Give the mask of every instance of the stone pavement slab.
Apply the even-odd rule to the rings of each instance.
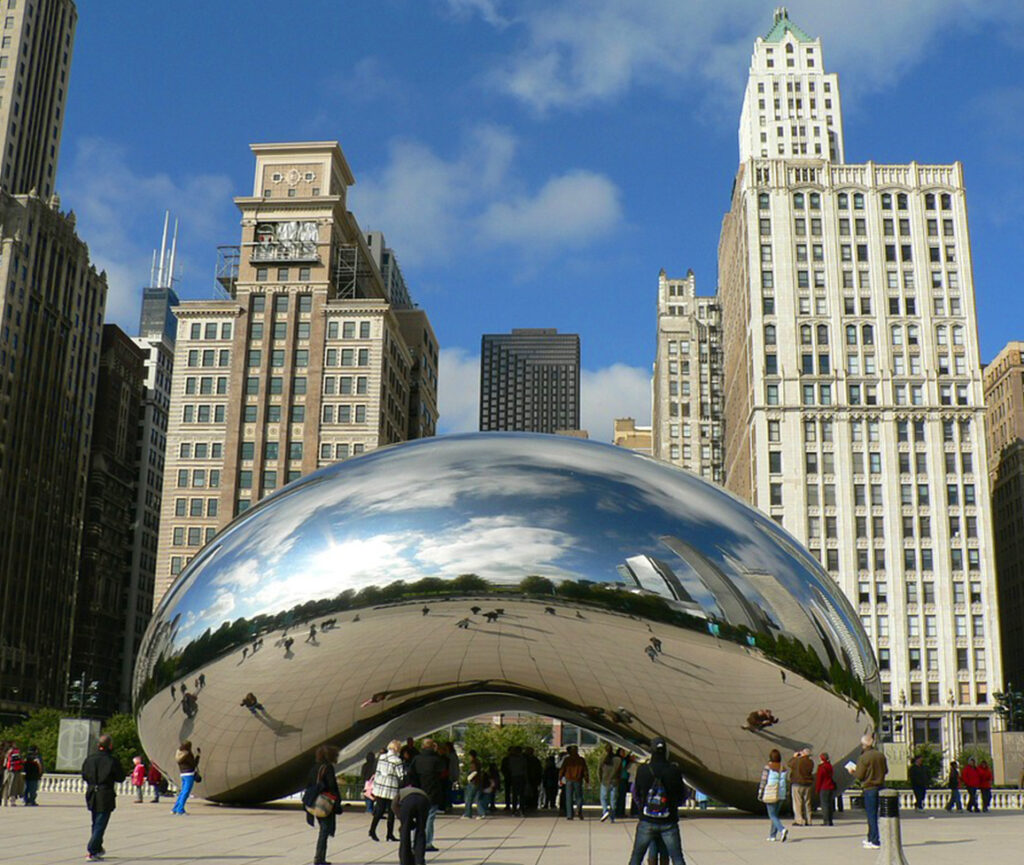
[[[234,808],[193,801],[185,817],[170,814],[171,801],[138,805],[121,796],[106,836],[107,860],[116,865],[186,865],[302,865],[311,861],[315,837],[295,803],[278,803],[258,808]],[[438,817],[435,842],[441,851],[427,856],[429,865],[628,865],[635,822],[600,823],[595,812],[585,820],[570,822],[547,815],[524,819],[500,815],[483,820],[464,820],[454,816]],[[729,811],[689,814],[680,824],[688,865],[817,865],[848,862],[876,865],[878,853],[860,848],[864,832],[863,812],[846,812],[835,827],[794,827],[786,844],[767,844],[768,820]],[[962,865],[966,861],[1023,861],[1024,811],[1000,811],[982,815],[948,815],[943,812],[907,813],[903,820],[904,851],[910,865]],[[0,864],[49,865],[84,861],[89,818],[80,795],[50,794],[38,808],[0,808]],[[338,833],[329,846],[329,860],[336,865],[368,865],[397,862],[397,844],[367,838],[369,816],[360,810],[348,810],[339,818]]]

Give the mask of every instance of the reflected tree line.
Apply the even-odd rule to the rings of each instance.
[[[451,579],[429,577],[413,582],[397,581],[386,586],[371,585],[358,590],[346,590],[333,597],[305,602],[284,611],[227,621],[215,630],[209,629],[178,652],[160,655],[153,664],[151,675],[143,682],[135,699],[138,707],[179,679],[267,633],[284,631],[329,615],[398,603],[423,602],[442,598],[486,596],[492,601],[496,597],[566,601],[694,631],[755,650],[777,664],[854,702],[878,722],[879,708],[877,700],[853,669],[849,659],[831,656],[827,667],[815,650],[794,637],[737,626],[721,620],[701,618],[672,606],[668,600],[656,594],[632,592],[625,585],[577,580],[556,581],[538,574],[525,577],[517,585],[490,581],[475,574],[463,574]]]

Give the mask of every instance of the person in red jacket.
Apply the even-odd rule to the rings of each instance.
[[[981,798],[982,811],[988,813],[992,795],[991,790],[993,779],[993,774],[986,760],[981,760],[977,770],[978,782]]]
[[[978,806],[977,796],[978,788],[978,771],[975,758],[971,757],[963,767],[961,773],[961,781],[967,792],[967,799],[966,810],[969,812],[973,811],[978,812]]]
[[[131,783],[135,790],[135,796],[134,803],[142,803],[144,800],[144,788],[147,772],[141,756],[133,756],[133,768],[131,774]]]
[[[162,774],[155,762],[151,762],[148,772],[148,782],[151,786],[153,798],[151,799],[151,803],[158,803],[164,787],[165,782]]]
[[[819,757],[819,763],[816,770],[815,783],[815,789],[818,796],[823,826],[833,826],[833,815],[836,786],[833,775],[833,769],[828,753],[821,753]]]

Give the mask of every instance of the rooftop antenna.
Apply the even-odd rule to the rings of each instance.
[[[176,217],[174,225],[168,268],[166,275],[166,284],[161,287],[173,288],[175,262],[176,258],[176,247],[178,232],[178,220]]]
[[[161,243],[159,265],[157,276],[157,287],[164,287],[165,262],[167,238],[169,218],[169,211],[165,211],[165,218],[163,227],[163,231]]]

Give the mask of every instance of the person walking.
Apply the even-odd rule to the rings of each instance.
[[[565,792],[565,803],[566,815],[568,820],[574,820],[574,811],[578,812],[579,819],[583,820],[583,785],[589,781],[589,770],[585,759],[578,754],[578,749],[576,745],[569,745],[568,750],[568,756],[564,759],[559,772],[559,779],[564,784]]]
[[[144,787],[146,780],[146,769],[141,756],[133,756],[133,767],[131,775],[131,783],[135,790],[135,798],[132,802],[140,804],[144,802]]]
[[[116,806],[116,784],[126,779],[124,769],[112,753],[113,742],[109,735],[104,734],[99,737],[97,751],[86,758],[81,769],[81,775],[87,786],[85,796],[86,803],[91,815],[91,835],[87,847],[87,861],[101,861],[105,852],[103,845],[104,835],[111,815]]]
[[[988,812],[991,804],[992,792],[993,774],[986,760],[981,760],[978,765],[978,787],[981,799],[982,812]]]
[[[878,822],[879,792],[885,781],[888,769],[887,762],[884,754],[875,748],[875,742],[873,734],[865,734],[861,739],[862,752],[857,762],[854,774],[855,779],[861,782],[864,806],[867,819],[867,836],[861,845],[866,849],[881,849]]]
[[[44,772],[42,758],[37,746],[31,745],[27,750],[24,761],[24,781],[25,787],[23,799],[25,806],[38,806],[37,799],[39,785]]]
[[[685,795],[685,786],[680,768],[668,759],[667,741],[658,736],[652,742],[652,755],[649,762],[638,768],[635,784],[635,792],[640,811],[629,865],[642,865],[645,854],[653,843],[662,856],[667,856],[674,865],[685,865],[678,822],[679,818],[678,809]]]
[[[600,764],[599,773],[599,792],[602,811],[600,820],[603,822],[609,820],[614,823],[617,801],[618,786],[621,774],[621,759],[615,752],[611,744],[607,744],[605,756]]]
[[[788,764],[791,782],[792,804],[794,815],[794,826],[810,826],[812,822],[811,791],[815,781],[814,770],[814,763],[811,757],[809,747],[796,752]]]
[[[181,782],[181,788],[171,813],[183,815],[186,813],[185,806],[195,784],[201,752],[197,747],[193,753],[191,740],[183,740],[176,752],[175,757],[179,771]]]
[[[834,770],[827,753],[821,753],[819,757],[819,762],[815,776],[815,790],[818,796],[822,819],[822,825],[827,826],[833,826],[833,809],[836,787],[834,776]]]
[[[435,852],[439,849],[434,846],[434,827],[436,814],[445,808],[447,800],[444,784],[444,777],[448,768],[446,760],[437,753],[434,739],[427,738],[422,741],[422,748],[412,761],[409,772],[409,779],[412,785],[422,791],[427,797],[429,804],[428,810],[423,822],[423,828],[426,851]],[[404,817],[402,833],[405,833]]]
[[[427,842],[427,828],[433,806],[429,796],[423,789],[413,786],[405,786],[398,790],[392,802],[392,808],[401,822],[399,849],[399,865],[425,865],[425,852],[433,846]]]
[[[338,759],[339,751],[337,746],[325,744],[318,747],[315,753],[314,764],[307,779],[306,788],[315,787],[318,796],[325,795],[334,801],[334,808],[323,817],[317,816],[318,833],[313,861],[313,865],[330,865],[326,859],[328,839],[336,834],[336,818],[341,809],[341,798],[335,768]],[[307,825],[314,826],[314,815],[306,811]]]
[[[947,785],[950,792],[947,802],[945,806],[945,810],[950,812],[954,809],[959,812],[962,812],[962,804],[960,790],[960,776],[956,760],[950,762],[949,773],[947,781]]]
[[[978,773],[975,757],[970,757],[962,768],[961,775],[961,784],[966,790],[967,797],[966,810],[969,812],[976,812],[979,810],[978,803]]]
[[[928,769],[924,764],[924,759],[921,754],[915,757],[909,769],[908,775],[915,798],[915,810],[924,810],[924,802],[928,787],[931,781],[930,773]]]
[[[765,804],[771,827],[767,841],[786,842],[788,831],[781,822],[779,815],[781,807],[786,798],[789,775],[788,770],[782,766],[780,752],[776,749],[772,749],[769,754],[768,762],[763,767],[757,795],[758,800]]]
[[[543,765],[535,753],[533,747],[524,748],[524,759],[526,767],[526,783],[523,804],[524,814],[530,814],[537,811],[541,784],[543,776]]]
[[[506,781],[507,787],[506,804],[510,804],[513,815],[525,816],[523,809],[527,783],[527,762],[521,746],[513,746],[508,750],[506,768]]]
[[[466,780],[465,791],[465,803],[464,818],[472,819],[476,816],[484,818],[486,807],[483,801],[483,792],[481,786],[482,767],[475,750],[470,750],[467,754],[465,765]]]
[[[394,798],[405,776],[405,767],[400,756],[401,743],[397,740],[393,740],[388,743],[386,751],[377,759],[375,771],[372,782],[374,809],[368,835],[375,841],[379,841],[376,831],[377,826],[382,818],[387,817],[387,841],[398,841],[394,834],[395,813],[391,806]]]
[[[492,761],[487,768],[487,773],[489,780],[486,803],[486,814],[496,813],[497,809],[496,802],[498,794],[502,787],[503,778],[497,764]]]
[[[617,787],[615,815],[616,818],[624,818],[626,815],[626,798],[631,785],[631,766],[632,758],[624,748],[619,748],[617,752],[620,759],[620,773]]]

